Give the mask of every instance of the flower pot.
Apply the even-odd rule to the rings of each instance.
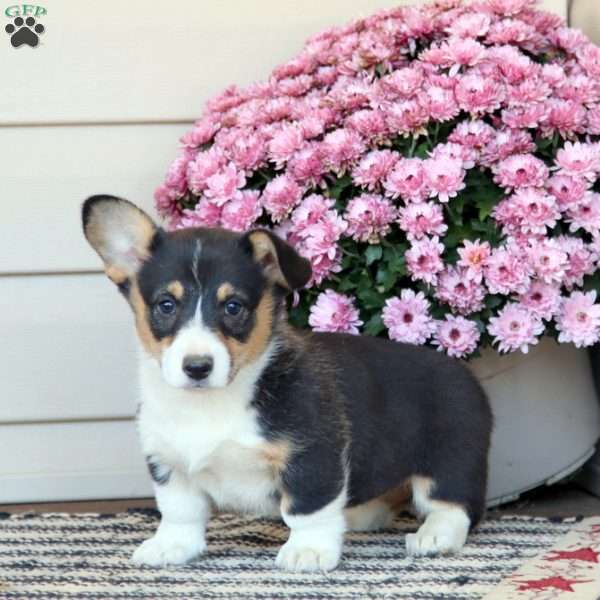
[[[561,479],[581,466],[594,453],[596,441],[600,435],[600,409],[596,392],[588,353],[569,344],[558,344],[550,338],[545,338],[526,355],[518,353],[503,356],[491,349],[486,349],[481,357],[470,362],[470,366],[488,393],[495,419],[490,458],[490,476],[488,490],[488,504],[495,505],[514,499],[527,490],[543,484],[550,484]]]

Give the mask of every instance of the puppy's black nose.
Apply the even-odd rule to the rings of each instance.
[[[182,368],[185,374],[191,379],[198,381],[205,379],[211,372],[213,368],[213,358],[207,355],[191,355],[184,358]]]

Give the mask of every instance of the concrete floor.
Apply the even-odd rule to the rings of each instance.
[[[572,483],[565,483],[552,486],[539,488],[525,494],[517,501],[490,510],[489,515],[516,514],[523,515],[553,517],[582,516],[600,515],[600,498],[590,494]],[[73,513],[84,512],[114,513],[124,511],[130,508],[155,508],[155,503],[153,499],[123,499],[121,500],[105,500],[78,502],[56,502],[52,503],[0,505],[0,512],[24,512],[28,511],[45,512],[69,512]]]

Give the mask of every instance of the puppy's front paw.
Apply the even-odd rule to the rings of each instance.
[[[292,540],[288,540],[280,549],[276,559],[276,564],[281,568],[289,571],[302,572],[331,571],[338,565],[341,555],[341,546],[336,544],[309,544],[305,545],[296,543]]]
[[[135,551],[132,556],[133,563],[143,565],[154,566],[179,565],[184,564],[196,557],[204,551],[206,547],[204,542],[194,542],[186,541],[165,535],[157,534],[142,543]]]

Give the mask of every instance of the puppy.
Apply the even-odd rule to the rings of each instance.
[[[345,531],[388,527],[408,491],[422,523],[417,532],[406,536],[407,553],[416,556],[458,551],[484,512],[488,453],[492,420],[487,398],[472,374],[460,363],[432,350],[370,337],[300,331],[286,322],[286,294],[304,287],[311,275],[310,263],[270,231],[259,229],[242,234],[219,229],[190,229],[167,233],[131,202],[109,196],[92,196],[83,205],[83,228],[88,241],[104,261],[106,273],[131,305],[141,345],[141,398],[138,417],[139,432],[162,518],[155,535],[134,551],[133,561],[149,565],[183,564],[206,551],[205,528],[214,509],[282,517],[291,533],[275,559],[280,567],[294,571],[334,570],[340,559]]]

